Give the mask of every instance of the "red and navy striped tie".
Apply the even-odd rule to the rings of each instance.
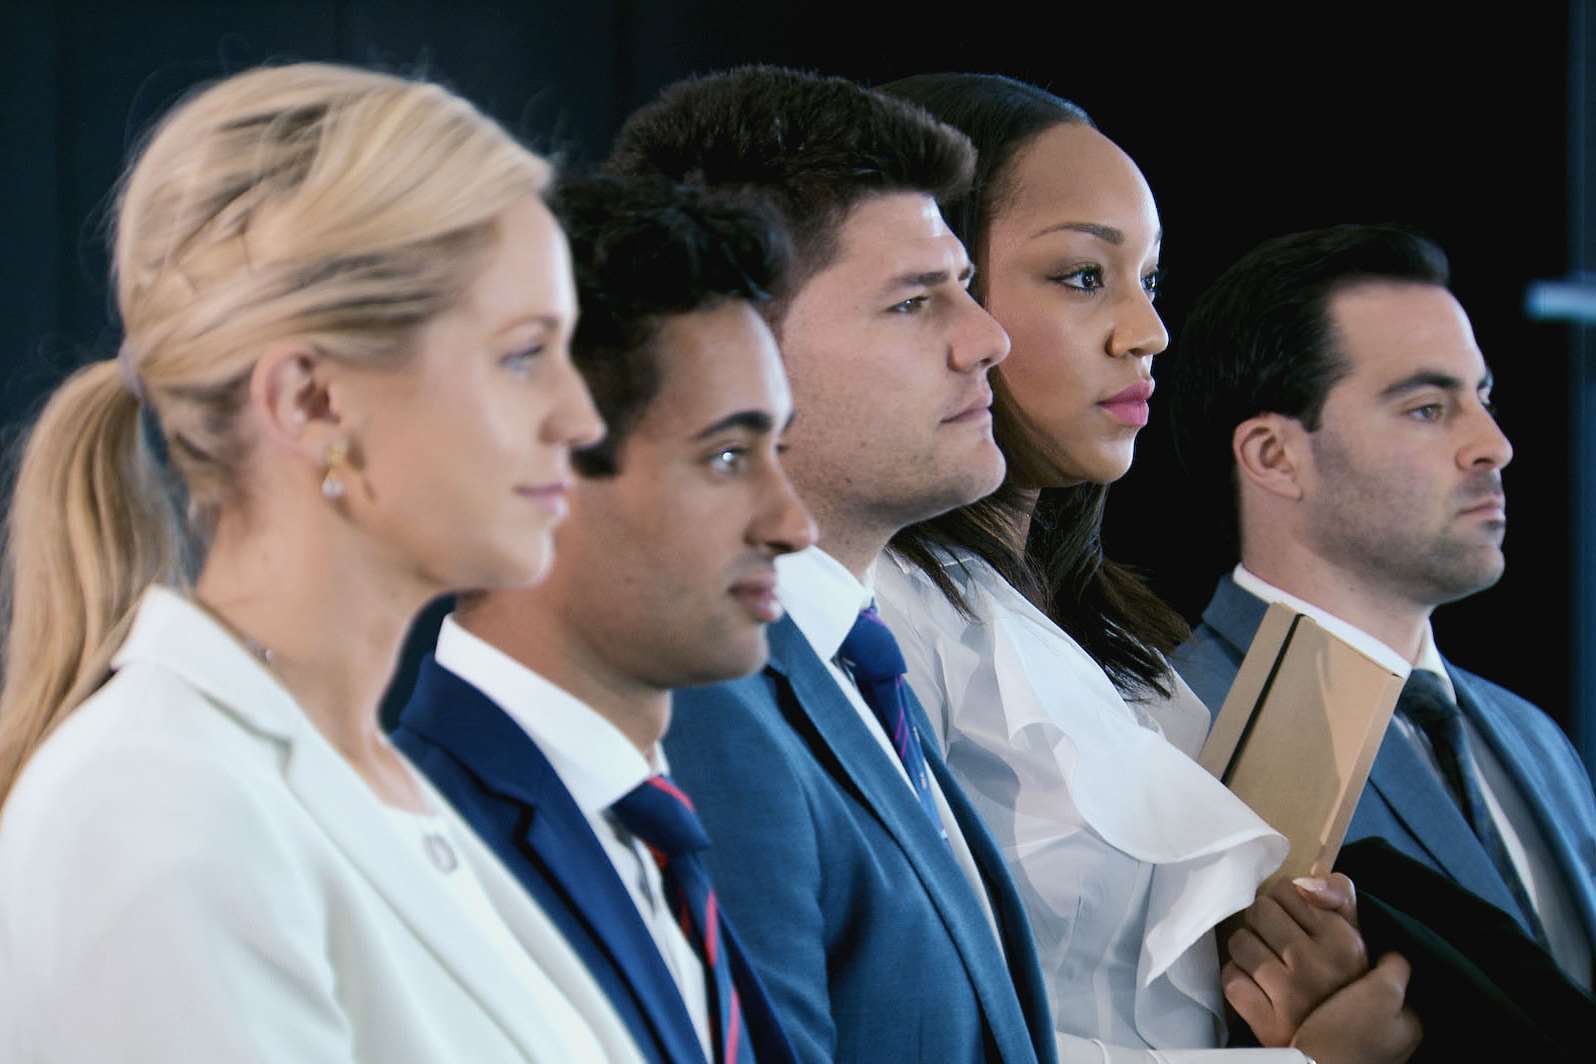
[[[874,713],[889,737],[923,809],[945,842],[948,838],[931,789],[927,765],[919,737],[909,717],[907,701],[906,664],[895,638],[872,606],[861,611],[839,650],[839,656],[848,667],[866,703]]]
[[[728,955],[723,945],[723,925],[709,874],[699,854],[711,845],[690,799],[667,776],[655,774],[611,806],[621,824],[646,844],[661,870],[667,904],[675,911],[683,934],[695,948],[705,968],[711,1016],[717,1021],[714,1050],[716,1064],[753,1064],[755,1057],[745,1031]]]

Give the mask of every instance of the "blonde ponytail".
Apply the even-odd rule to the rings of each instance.
[[[59,721],[54,707],[78,703],[103,681],[110,657],[123,638],[135,599],[150,582],[179,582],[182,532],[140,431],[139,404],[126,388],[116,361],[102,361],[79,370],[51,398],[28,439],[18,471],[7,526],[4,561],[4,599],[9,622],[6,634],[4,687],[0,697],[0,801],[28,755]]]
[[[454,303],[475,275],[503,210],[545,188],[549,168],[464,101],[433,85],[346,67],[305,64],[244,72],[200,92],[165,117],[123,182],[118,200],[113,259],[119,310],[126,338],[120,359],[92,364],[71,377],[48,402],[25,447],[8,511],[4,563],[6,632],[0,703],[0,805],[30,755],[70,711],[101,684],[145,586],[184,581],[188,536],[203,542],[219,509],[237,501],[248,441],[237,425],[254,362],[270,344],[291,337],[334,359],[368,363],[403,360],[418,329]],[[141,422],[141,402],[168,462],[156,462]],[[184,516],[177,513],[174,487],[187,497]]]

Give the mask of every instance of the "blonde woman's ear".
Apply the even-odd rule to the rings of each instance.
[[[325,466],[330,447],[348,447],[348,429],[334,399],[329,361],[312,348],[300,343],[287,343],[275,345],[258,360],[251,374],[249,390],[250,417],[256,422],[259,443],[271,449],[290,450],[319,466]]]

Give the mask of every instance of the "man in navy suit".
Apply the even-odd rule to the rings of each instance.
[[[557,534],[555,568],[536,588],[467,595],[445,625],[395,732],[395,741],[443,792],[548,912],[589,966],[648,1060],[669,1064],[792,1061],[794,1055],[773,1007],[701,874],[701,856],[680,860],[647,803],[663,797],[690,811],[691,803],[671,781],[658,744],[668,725],[670,688],[747,674],[764,663],[766,625],[778,615],[773,559],[811,544],[814,528],[781,469],[777,451],[793,409],[774,338],[755,308],[778,282],[786,253],[785,235],[770,212],[661,182],[594,180],[562,186],[554,203],[571,242],[581,315],[569,345],[609,429],[603,443],[574,457],[580,477],[572,484],[530,485],[514,505],[565,507],[572,512]],[[558,357],[566,339],[533,321],[505,340],[506,357],[528,361],[528,387],[536,387],[536,361]]]
[[[1433,244],[1399,227],[1342,226],[1275,239],[1250,252],[1203,294],[1184,328],[1180,351],[1160,375],[1181,455],[1200,489],[1233,493],[1241,562],[1219,585],[1191,639],[1174,654],[1174,665],[1214,712],[1221,705],[1269,602],[1285,602],[1409,680],[1350,825],[1348,841],[1376,836],[1512,916],[1526,935],[1541,941],[1567,978],[1589,990],[1596,923],[1596,809],[1588,777],[1559,727],[1525,699],[1447,662],[1436,649],[1429,620],[1432,609],[1494,584],[1504,570],[1505,509],[1502,472],[1513,452],[1490,411],[1491,378],[1464,311],[1448,291],[1446,258]]]
[[[779,559],[779,593],[788,615],[770,628],[771,659],[761,674],[679,693],[667,746],[675,771],[692,792],[715,843],[710,855],[718,887],[804,1061],[1029,1064],[1057,1059],[1046,998],[1026,917],[994,841],[940,761],[930,728],[906,684],[896,642],[870,609],[870,569],[896,530],[990,493],[1005,469],[991,433],[987,371],[1007,354],[1008,338],[966,291],[972,272],[965,250],[943,222],[936,202],[968,184],[974,153],[965,137],[914,107],[843,81],[757,66],[678,84],[627,120],[607,167],[763,194],[781,209],[797,249],[793,271],[767,307],[791,379],[798,416],[789,435],[785,464],[820,529],[820,547]]]

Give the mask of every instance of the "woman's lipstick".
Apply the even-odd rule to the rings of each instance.
[[[531,501],[559,518],[565,517],[568,511],[568,497],[571,485],[568,481],[561,480],[538,485],[517,485],[514,490],[516,494]]]
[[[1141,380],[1106,400],[1101,401],[1097,404],[1122,424],[1129,427],[1144,427],[1149,421],[1149,408],[1148,401],[1154,390],[1153,380]]]

